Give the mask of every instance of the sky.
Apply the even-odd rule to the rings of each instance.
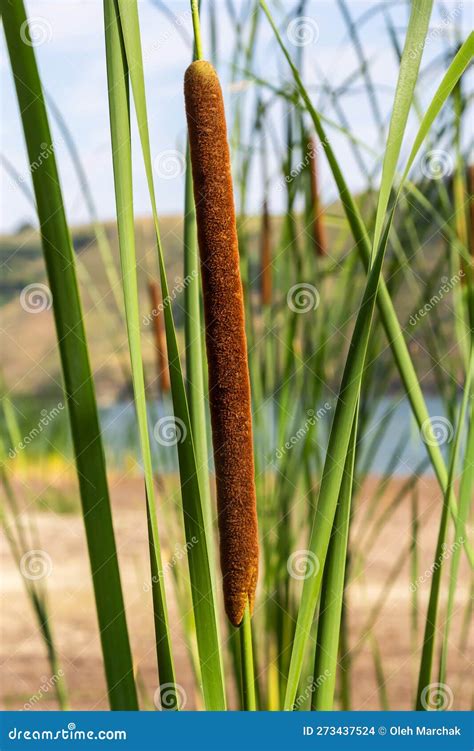
[[[112,219],[115,213],[108,110],[102,0],[26,0],[33,40],[43,84],[67,123],[87,174],[100,219]],[[172,16],[165,15],[154,0],[139,0],[139,6],[151,142],[159,212],[163,215],[182,213],[184,197],[183,158],[186,135],[182,77],[192,55],[184,38],[193,34],[188,0],[164,0]],[[333,0],[308,0],[299,25],[288,25],[288,15],[298,2],[269,2],[293,58],[303,57],[303,77],[316,106],[332,121],[339,119],[325,91],[325,80],[334,88],[359,67],[338,3]],[[236,106],[242,107],[243,119],[242,145],[258,146],[252,123],[256,90],[243,70],[232,73],[232,57],[235,41],[235,22],[229,17],[227,0],[203,0],[202,22],[204,51],[210,50],[208,5],[213,1],[218,13],[218,70],[221,77],[229,123]],[[379,98],[382,117],[387,121],[396,83],[397,61],[382,12],[357,26]],[[0,38],[0,83],[1,101],[0,152],[20,175],[23,186],[31,183],[16,98],[3,34]],[[423,67],[436,60],[455,38],[457,28],[464,39],[474,24],[474,1],[436,2],[423,58]],[[353,134],[363,142],[368,166],[374,165],[384,152],[360,78],[340,100]],[[53,135],[68,219],[71,225],[87,223],[90,219],[69,154],[56,122],[51,118]],[[25,222],[36,223],[34,211],[18,183],[0,165],[1,206],[0,233],[9,233]],[[290,73],[264,16],[259,21],[255,70],[259,77],[276,86],[290,80]],[[268,143],[271,183],[281,178],[279,154],[286,131],[287,109],[278,100],[269,108],[268,125],[272,136]],[[329,125],[330,137],[351,188],[361,189],[365,182],[344,134]],[[151,213],[134,119],[132,114],[133,134],[135,212],[140,216]],[[262,199],[261,161],[256,159],[248,181],[248,211],[257,210]],[[402,42],[407,20],[407,2],[389,0],[384,10],[389,14]],[[421,102],[429,100],[441,78],[444,66],[440,65],[425,77],[419,91]],[[331,201],[337,194],[327,163],[321,159],[323,200]],[[234,6],[244,19],[243,36],[247,39],[253,0],[234,0]],[[353,18],[361,18],[375,3],[347,0]],[[278,213],[283,207],[283,191],[272,190],[271,210]],[[412,116],[408,128],[405,153],[416,132],[416,119]],[[467,85],[473,88],[473,71],[467,74]],[[472,117],[470,131],[464,135],[467,143],[472,138]]]

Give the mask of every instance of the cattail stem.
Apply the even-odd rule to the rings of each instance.
[[[315,250],[318,256],[326,256],[326,242],[323,215],[321,207],[319,191],[319,182],[317,156],[317,145],[315,137],[311,137],[308,141],[308,154],[310,174],[311,212],[312,227]]]
[[[229,150],[222,92],[217,75],[212,65],[206,61],[194,61],[186,71],[184,88],[194,186],[203,290],[209,377],[209,392],[218,505],[221,563],[226,613],[233,625],[237,626],[242,622],[247,602],[252,612],[258,571],[258,547],[250,388],[245,331],[243,293],[239,267],[239,256]]]
[[[242,625],[240,632],[241,656],[241,671],[242,679],[241,683],[242,695],[242,708],[247,711],[256,711],[256,705],[255,682],[254,668],[252,635],[250,611],[247,603],[244,614]]]
[[[162,310],[162,303],[160,289],[156,281],[149,281],[149,291],[152,309],[152,315],[156,356],[157,372],[161,394],[169,393],[170,388],[170,376],[169,371]]]
[[[199,0],[191,0],[191,4],[192,18],[194,37],[195,43],[195,59],[200,61],[203,57],[203,54],[199,14]]]
[[[263,204],[262,219],[261,252],[261,298],[263,307],[271,305],[272,295],[272,279],[271,256],[271,233],[270,220],[267,201],[265,200]]]

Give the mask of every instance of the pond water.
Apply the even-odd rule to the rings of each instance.
[[[427,397],[427,404],[432,424],[422,433],[415,424],[407,398],[396,396],[381,399],[366,422],[363,436],[358,449],[359,467],[364,466],[373,473],[382,474],[389,468],[392,473],[401,475],[433,473],[427,459],[426,441],[437,442],[444,454],[449,446],[453,431],[452,425],[446,417],[441,400],[435,397]],[[304,411],[298,407],[286,428],[283,446],[278,446],[278,406],[271,400],[260,409],[259,415],[254,415],[254,426],[256,445],[268,466],[272,466],[277,458],[298,444],[304,437],[310,423],[314,425],[312,440],[316,452],[323,456],[334,409],[334,404],[316,405],[314,411]],[[100,410],[102,430],[109,464],[113,465],[122,464],[127,456],[140,454],[134,407],[132,402],[123,402]],[[149,407],[149,419],[152,451],[156,466],[162,472],[173,472],[178,469],[177,454],[177,443],[182,437],[184,426],[173,421],[171,400],[152,403]]]

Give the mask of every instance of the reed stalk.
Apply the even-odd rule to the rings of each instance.
[[[346,454],[352,422],[359,393],[359,387],[364,365],[373,309],[372,304],[376,300],[381,274],[381,268],[395,207],[408,172],[421,145],[431,125],[462,73],[470,58],[465,48],[453,61],[424,117],[404,171],[389,218],[385,217],[402,141],[421,59],[420,53],[412,57],[413,49],[423,50],[432,4],[430,1],[413,4],[402,59],[385,155],[381,187],[377,209],[373,247],[370,256],[370,270],[363,302],[359,313],[341,386],[340,400],[344,394],[344,407],[339,401],[334,418],[320,492],[317,514],[309,548],[321,561],[325,559],[329,537],[326,521],[331,527],[334,517],[336,492],[340,488],[341,469],[334,462],[336,455]],[[305,646],[308,635],[308,627],[314,613],[321,581],[320,574],[305,580],[301,609],[299,615],[285,703],[287,707],[292,705],[302,667]],[[324,138],[324,130],[302,83],[301,78],[284,45],[264,1],[259,0],[272,26],[281,47],[289,63],[298,86],[312,116],[319,136]],[[337,163],[326,143],[326,152],[337,171],[338,183],[343,181]],[[352,202],[348,202],[344,196],[345,205],[350,204],[350,218],[355,219],[358,215]]]
[[[192,171],[188,139],[186,145],[186,159],[184,213],[184,276],[187,282],[185,289],[184,331],[186,356],[186,388],[195,449],[196,463],[203,509],[203,519],[206,530],[209,566],[214,595],[216,597],[216,568],[214,509],[211,493],[209,474],[209,443],[208,436],[205,374],[207,367],[202,320],[202,300],[199,270],[199,253],[197,243],[196,213],[194,203]],[[196,59],[196,48],[194,44],[193,59]]]
[[[408,628],[412,655],[421,652],[416,703],[422,709],[440,646],[439,681],[446,682],[463,553],[473,562],[467,531],[474,481],[474,436],[472,324],[474,320],[472,166],[466,170],[461,125],[470,98],[459,82],[474,52],[474,34],[461,44],[424,114],[417,92],[437,69],[437,61],[418,72],[430,17],[431,0],[412,0],[408,31],[395,29],[386,8],[379,6],[353,18],[346,0],[338,1],[358,66],[335,88],[322,72],[317,111],[303,82],[303,49],[298,47],[293,61],[264,0],[250,0],[241,11],[233,0],[226,2],[235,42],[229,50],[231,84],[243,77],[268,90],[269,97],[250,94],[256,115],[247,122],[248,107],[243,95],[233,97],[230,154],[222,92],[216,71],[203,57],[198,0],[190,0],[194,33],[194,60],[185,75],[185,101],[189,135],[186,157],[184,237],[184,347],[181,353],[161,241],[151,153],[137,0],[104,0],[113,165],[125,312],[144,479],[156,647],[163,708],[179,708],[180,672],[175,673],[165,589],[157,520],[163,514],[167,540],[181,540],[184,526],[188,572],[173,564],[171,573],[185,650],[188,655],[197,709],[226,710],[228,685],[241,710],[360,708],[353,666],[364,651],[369,655],[381,708],[388,709],[387,675],[375,629],[402,567],[409,561],[411,581],[417,581],[419,543],[428,533],[417,497],[417,479],[431,463],[444,493],[426,621],[421,622],[419,590],[408,598]],[[93,386],[84,392],[81,378],[92,379],[75,277],[73,244],[68,234],[56,170],[43,166],[33,176],[35,197],[3,157],[11,176],[39,213],[78,468],[82,471],[81,498],[89,546],[110,703],[114,709],[137,709],[135,679],[145,708],[152,707],[140,673],[133,678]],[[155,508],[154,468],[144,376],[132,174],[132,115],[136,121],[152,210],[160,280],[147,285],[152,307],[150,321],[161,394],[170,388],[175,425],[181,503]],[[396,400],[380,418],[379,405],[398,375],[422,434],[429,415],[414,362],[427,365],[455,434],[446,463],[437,441],[425,441],[426,451],[386,505],[385,498],[412,428],[407,425],[393,442],[374,490],[360,513],[361,485],[377,467],[394,425]],[[349,607],[352,584],[361,576],[376,542],[411,494],[411,527],[358,634]],[[43,121],[41,88],[31,71],[30,50],[13,40],[24,17],[14,13],[15,23],[4,19],[30,159],[51,136]],[[382,12],[401,68],[388,129],[360,33],[366,19]],[[254,76],[260,8],[267,17],[294,79],[287,85],[272,85]],[[407,176],[425,139],[428,153],[438,142],[452,146],[456,158],[454,179],[411,183]],[[361,84],[381,138],[389,133],[380,155],[353,134],[343,106]],[[368,185],[358,198],[350,192],[325,125],[346,139]],[[60,112],[58,121],[91,215],[100,253],[108,239],[98,219],[88,178]],[[53,674],[59,665],[49,608],[40,588],[27,586]],[[38,538],[16,522],[14,503],[0,514],[14,559]],[[441,274],[460,272],[465,274],[444,302],[415,324],[405,322],[436,294]],[[341,201],[322,212],[317,148],[324,149]],[[319,310],[295,312],[285,293],[305,280],[318,289]],[[213,521],[218,521],[227,640],[221,641]],[[275,157],[284,178],[284,216],[270,219]],[[307,421],[342,376],[337,402],[330,404],[331,426]],[[79,256],[76,274],[96,307],[101,303],[102,291]],[[414,110],[421,123],[404,169],[399,171],[408,117]],[[261,175],[264,199],[259,221],[247,213],[254,173]],[[290,576],[290,556],[297,546],[310,550],[305,576]],[[207,7],[215,63],[220,16],[214,3]],[[14,445],[22,443],[22,433],[7,402],[4,417]],[[103,325],[111,344],[122,336],[105,305]],[[451,516],[456,544],[448,563],[437,565],[450,535]],[[217,491],[217,515],[211,493],[209,449],[213,449]],[[20,483],[28,478],[30,454],[15,459]],[[470,607],[462,606],[460,648],[465,650]],[[409,300],[401,327],[393,303],[400,297]],[[262,571],[262,608],[253,608],[259,567]],[[301,0],[283,21],[305,16],[307,2]],[[108,246],[104,258],[109,285],[116,271]],[[446,618],[438,627],[445,574],[447,581]],[[282,107],[286,120],[280,132],[275,128],[274,107]],[[161,483],[171,501],[178,500],[174,479]],[[225,682],[224,663],[235,673],[236,692]],[[458,408],[459,369],[465,370],[465,393]],[[22,5],[22,0],[5,0],[5,16]],[[1,465],[0,480],[9,498],[13,490]],[[359,537],[349,535],[354,507]],[[437,236],[434,263],[424,264]],[[60,685],[57,699],[66,707],[67,696]],[[160,2],[155,2],[176,24],[178,19]],[[454,317],[448,321],[445,312],[454,301]],[[331,106],[338,123],[323,115]],[[112,288],[120,311],[120,287]],[[73,373],[78,353],[81,379]],[[86,466],[80,455],[92,446]],[[260,147],[262,170],[254,169]],[[308,114],[315,137],[308,139]],[[100,570],[113,558],[105,578]],[[79,345],[68,334],[79,331]],[[455,330],[456,353],[449,340]],[[208,391],[212,434],[208,428]]]
[[[207,530],[208,550],[211,576],[215,590],[215,562],[214,517],[209,478],[208,430],[206,416],[204,371],[206,367],[203,339],[199,271],[199,260],[191,165],[188,144],[186,158],[185,215],[184,238],[184,274],[188,281],[185,291],[185,333],[186,355],[186,385],[189,404],[190,418],[195,444],[196,462],[202,500],[204,522]]]
[[[265,0],[259,1],[292,72],[296,86],[322,143],[339,192],[343,208],[364,267],[369,270],[371,262],[371,247],[366,227],[342,173],[336,156],[327,137],[322,118],[313,105],[301,78],[300,74],[291,57],[273,20]],[[430,417],[417,375],[394,307],[385,281],[382,276],[376,298],[382,323],[413,413],[420,430]],[[403,185],[407,180],[408,172],[413,163],[417,153],[432,124],[472,57],[474,45],[474,33],[471,33],[458,51],[441,83],[424,116],[401,182]],[[442,490],[446,488],[448,476],[445,462],[439,447],[435,442],[426,443],[426,449]],[[456,499],[453,491],[450,501],[451,512],[454,518],[457,512]],[[473,553],[466,541],[465,551],[472,565]],[[387,202],[390,192],[385,189],[382,203]]]
[[[69,709],[68,690],[56,640],[54,636],[48,594],[45,580],[29,579],[22,574],[22,558],[32,550],[40,548],[36,529],[32,529],[33,525],[28,512],[21,511],[8,473],[5,448],[2,435],[0,437],[0,481],[3,486],[6,505],[9,510],[8,516],[2,502],[0,506],[0,521],[13,558],[21,575],[27,595],[32,607],[45,648],[52,677],[55,678],[54,687],[59,709],[64,711]],[[17,422],[9,399],[6,395],[2,397],[3,410],[12,412],[10,420],[6,420],[10,441],[12,437],[11,424]],[[24,525],[25,515],[28,520],[28,526]]]
[[[241,673],[242,679],[241,683],[242,697],[242,706],[245,711],[256,711],[255,675],[251,626],[251,616],[248,603],[247,603],[244,614],[241,628],[239,633],[241,650],[240,654],[241,660]]]
[[[131,144],[128,85],[129,74],[119,15],[114,0],[104,0],[104,13],[110,126],[116,206],[122,279],[134,397],[144,475],[146,513],[155,635],[155,644],[161,697],[166,691],[166,702],[162,701],[163,708],[179,709],[178,695],[175,689],[175,673],[170,631],[168,623],[168,611],[157,519],[155,491],[148,422],[143,363],[141,352],[140,325],[133,203]]]
[[[110,707],[116,710],[135,710],[138,706],[111,512],[105,462],[89,355],[77,282],[74,251],[66,218],[54,150],[38,169],[31,170],[49,285],[52,294],[55,323],[73,442],[101,638]],[[43,93],[33,47],[21,41],[28,23],[23,0],[10,0],[2,5],[2,18],[15,84],[30,165],[34,163],[46,144],[53,145]]]
[[[474,377],[474,347],[471,348],[464,388],[463,398],[460,407],[451,452],[447,486],[444,496],[432,571],[430,591],[424,634],[418,681],[417,695],[415,709],[419,711],[428,709],[430,702],[429,695],[436,634],[441,584],[449,514],[449,499],[451,488],[454,483],[469,402],[473,395],[471,387]],[[447,617],[444,626],[444,632],[441,645],[440,666],[440,681],[444,682],[446,671],[448,642],[454,601],[455,585],[459,560],[458,548],[461,551],[464,542],[465,526],[465,520],[467,516],[467,509],[464,505],[459,507],[456,528],[454,566],[452,567],[448,595]]]
[[[346,573],[346,563],[352,498],[357,428],[357,409],[356,411],[348,453],[329,545],[321,591],[314,669],[314,680],[316,688],[312,695],[311,709],[316,710],[327,711],[333,708],[339,648],[339,640]]]
[[[180,474],[183,519],[188,549],[188,559],[195,624],[205,706],[209,710],[223,710],[226,706],[221,649],[219,641],[216,601],[210,567],[208,531],[205,519],[206,514],[202,495],[194,445],[194,439],[171,304],[166,304],[164,310],[165,325],[174,412],[180,429],[180,439],[177,444]],[[161,239],[154,184],[144,76],[143,62],[137,0],[118,0],[120,23],[130,79],[153,218],[162,293],[165,300],[170,300],[170,294]]]

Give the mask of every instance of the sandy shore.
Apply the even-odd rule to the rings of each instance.
[[[421,478],[418,484],[419,558],[418,578],[415,583],[420,606],[417,644],[413,643],[410,627],[410,606],[413,597],[408,551],[411,523],[411,495],[404,496],[378,536],[370,532],[376,519],[390,507],[404,483],[403,479],[392,480],[372,510],[378,479],[372,476],[360,490],[352,531],[353,548],[363,553],[363,558],[354,553],[352,563],[353,575],[349,590],[349,621],[352,662],[352,709],[380,709],[373,650],[379,650],[388,702],[391,709],[411,709],[430,579],[442,498],[434,478]],[[34,513],[41,549],[46,552],[51,565],[47,583],[53,626],[73,709],[106,709],[107,703],[82,519],[78,513],[63,513],[48,510]],[[143,688],[142,705],[152,704],[157,682],[150,594],[147,590],[148,566],[142,480],[135,478],[113,477],[111,483],[114,518],[133,654]],[[41,700],[32,702],[36,708],[55,708],[55,699],[51,690],[40,689],[50,677],[49,666],[19,571],[12,558],[6,539],[2,535],[0,550],[2,571],[1,614],[2,707],[6,709],[19,709],[41,692]],[[463,553],[451,634],[447,681],[455,709],[469,709],[471,701],[469,683],[473,658],[472,646],[460,650],[461,631],[469,597],[467,564]],[[185,692],[188,710],[197,707],[191,669],[171,579],[167,578],[167,585],[178,679]],[[170,492],[160,511],[169,530],[169,520],[175,518],[177,497]],[[41,494],[41,481],[29,479],[27,493],[24,483],[17,483],[19,494],[31,499]],[[163,540],[164,559],[173,556],[175,537]],[[444,587],[438,627],[443,623],[446,592]],[[385,589],[386,598],[380,612],[374,610]],[[371,619],[374,625],[369,638],[365,638],[367,624]]]

